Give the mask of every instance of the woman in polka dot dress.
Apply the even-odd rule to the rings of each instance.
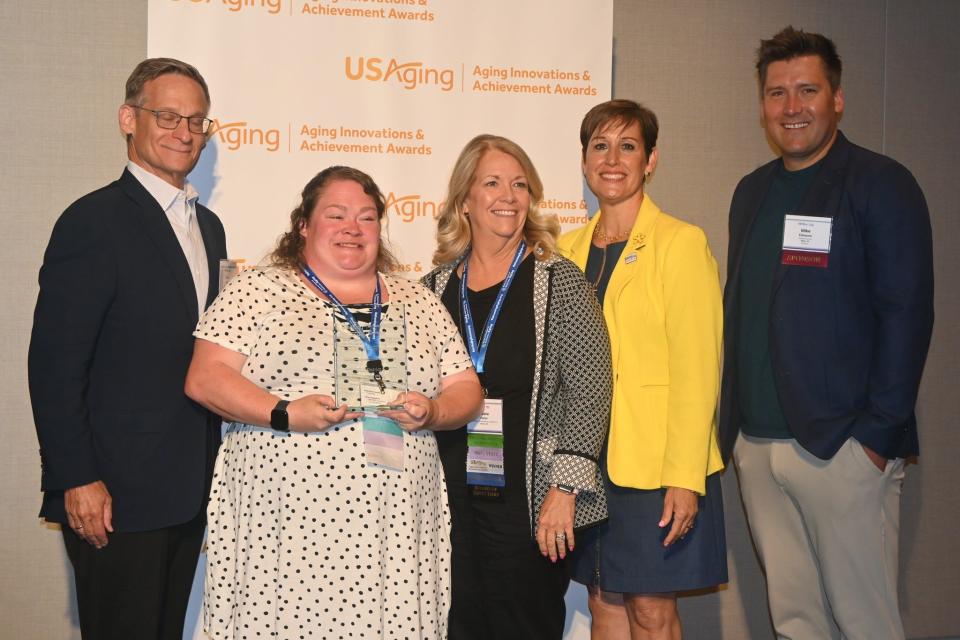
[[[380,223],[385,211],[383,195],[370,177],[354,168],[330,167],[309,181],[268,266],[236,275],[201,319],[187,385],[188,395],[231,421],[218,456],[208,512],[208,554],[204,601],[204,627],[211,638],[446,638],[450,593],[449,509],[434,431],[460,427],[481,411],[481,389],[458,331],[439,301],[419,284],[384,274],[396,261],[380,242]],[[366,406],[379,389],[380,415],[393,419],[403,430],[394,433],[349,407]],[[399,388],[383,384],[405,379]]]

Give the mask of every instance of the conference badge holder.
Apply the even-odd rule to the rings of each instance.
[[[501,488],[505,486],[503,437],[503,401],[499,399],[485,399],[482,416],[467,425],[467,484],[475,487],[474,494],[490,497],[499,497],[499,491],[493,488]],[[491,488],[485,490],[480,488]]]
[[[486,398],[481,417],[467,425],[468,446],[466,467],[467,483],[470,487],[472,497],[502,499],[502,489],[505,485],[503,434],[503,400]],[[468,294],[469,256],[464,260],[459,290],[459,301],[462,327],[465,341],[477,374],[482,376],[485,372],[485,362],[493,331],[513,281],[526,252],[526,243],[520,241],[479,338],[476,332]]]

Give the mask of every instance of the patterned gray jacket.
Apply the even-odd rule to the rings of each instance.
[[[556,256],[545,260],[536,260],[534,270],[534,307],[536,355],[526,456],[526,485],[531,532],[534,536],[540,507],[551,484],[562,484],[578,488],[574,525],[578,529],[603,521],[607,518],[606,501],[598,459],[608,429],[612,387],[609,339],[601,307],[579,268],[566,258]],[[462,256],[451,263],[438,267],[422,278],[421,282],[441,296],[453,271],[464,260]]]

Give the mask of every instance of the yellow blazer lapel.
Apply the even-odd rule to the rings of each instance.
[[[583,271],[585,270],[594,231],[595,228],[600,218],[600,214],[598,211],[585,226],[574,230],[565,235],[566,242],[562,239],[560,243],[561,247],[561,254],[572,261]]]

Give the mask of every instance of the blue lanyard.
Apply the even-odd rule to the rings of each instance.
[[[465,336],[472,361],[478,374],[484,372],[484,363],[494,327],[503,305],[505,298],[523,258],[526,248],[525,242],[521,241],[498,293],[494,304],[486,321],[481,340],[478,346],[471,310],[467,295],[467,289],[469,254],[463,261],[463,272],[460,284],[460,299]]]
[[[352,313],[318,277],[307,265],[303,264],[301,268],[304,275],[318,290],[326,296],[329,300],[346,319],[355,335],[360,339],[364,347],[367,357],[366,369],[371,372],[381,389],[385,388],[380,375],[383,369],[382,363],[379,356],[380,338],[380,328],[382,313],[381,292],[379,276],[376,276],[376,283],[373,295],[370,329],[370,336],[366,336]]]

